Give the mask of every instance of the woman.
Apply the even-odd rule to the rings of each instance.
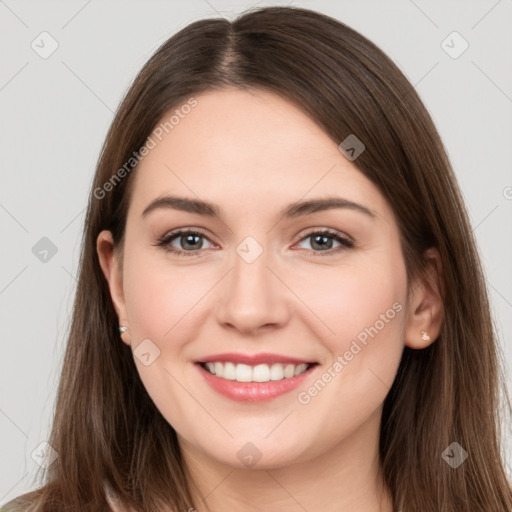
[[[273,7],[246,12],[233,22],[212,18],[192,23],[163,44],[141,71],[117,111],[101,155],[90,196],[73,318],[60,384],[50,444],[59,456],[49,467],[44,487],[10,503],[4,510],[198,510],[341,510],[367,512],[512,511],[512,491],[500,456],[499,379],[498,352],[482,271],[468,218],[448,158],[431,119],[410,83],[384,53],[360,34],[334,19],[306,9]]]

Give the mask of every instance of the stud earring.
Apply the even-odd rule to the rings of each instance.
[[[425,330],[421,330],[422,338],[422,340],[426,341],[430,341],[430,337],[426,331]]]
[[[119,329],[119,331],[121,334],[125,332],[127,329],[127,327],[125,326],[121,326],[120,324]]]

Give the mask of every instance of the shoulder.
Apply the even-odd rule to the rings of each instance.
[[[0,512],[37,512],[41,507],[41,495],[44,488],[37,488],[39,489],[32,490],[19,495],[10,501],[0,506]]]
[[[22,501],[20,497],[19,497],[12,500],[0,507],[0,512],[22,512],[23,510],[23,505]]]

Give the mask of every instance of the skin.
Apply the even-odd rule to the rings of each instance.
[[[97,241],[98,256],[121,324],[128,327],[121,340],[135,349],[147,337],[161,352],[148,367],[134,357],[141,379],[158,409],[177,432],[184,458],[197,487],[195,493],[197,510],[267,511],[300,510],[392,512],[392,502],[383,484],[378,455],[378,440],[383,402],[396,374],[404,345],[420,350],[434,341],[439,333],[443,314],[438,282],[439,254],[433,249],[428,252],[433,281],[419,280],[408,296],[406,270],[400,246],[398,224],[383,194],[338,150],[338,144],[296,106],[269,92],[229,88],[196,95],[198,105],[151,150],[138,167],[127,220],[122,269],[109,231],[100,232]],[[239,403],[222,396],[205,383],[193,361],[222,352],[254,353],[269,352],[319,362],[304,386],[267,402]],[[376,322],[396,302],[403,307],[331,381],[306,404],[299,403],[297,393],[308,389],[349,347],[359,333]],[[279,219],[279,211],[291,202],[335,195],[363,205],[375,212],[375,218],[347,208],[322,211],[291,219]],[[223,220],[171,209],[157,209],[142,219],[141,213],[152,200],[168,193],[211,202],[219,206]],[[177,256],[155,245],[159,238],[179,228],[201,228],[205,231],[199,256]],[[326,249],[315,244],[315,229],[329,228],[354,239],[354,247],[334,252],[341,244],[330,237]],[[264,252],[249,265],[235,250],[249,234],[256,240]],[[253,467],[246,466],[236,454],[249,441],[262,455]],[[190,252],[199,246],[179,236],[169,245]],[[429,332],[430,340],[422,340],[421,329]]]

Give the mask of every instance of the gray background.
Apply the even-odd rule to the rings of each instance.
[[[80,239],[87,197],[99,152],[113,113],[135,74],[163,41],[191,22],[206,17],[224,16],[230,19],[249,6],[292,4],[318,10],[341,20],[371,39],[396,62],[418,91],[432,115],[451,158],[463,192],[486,271],[494,317],[506,358],[509,384],[512,361],[512,171],[512,0],[447,1],[419,0],[381,1],[305,1],[281,2],[204,0],[182,1],[26,1],[0,0],[0,45],[2,56],[0,73],[1,129],[1,173],[0,205],[1,253],[0,276],[1,331],[0,390],[0,504],[38,486],[34,479],[38,465],[30,454],[47,439],[75,288]],[[456,59],[447,54],[440,43],[455,30],[469,43],[469,48]],[[51,240],[58,252],[43,262],[32,251],[43,236]],[[39,51],[51,49],[50,39],[41,40],[44,30],[59,44],[57,50],[45,60],[31,46],[33,40]],[[461,48],[461,41],[447,39],[452,53]],[[509,472],[512,457],[509,443],[507,450]]]

